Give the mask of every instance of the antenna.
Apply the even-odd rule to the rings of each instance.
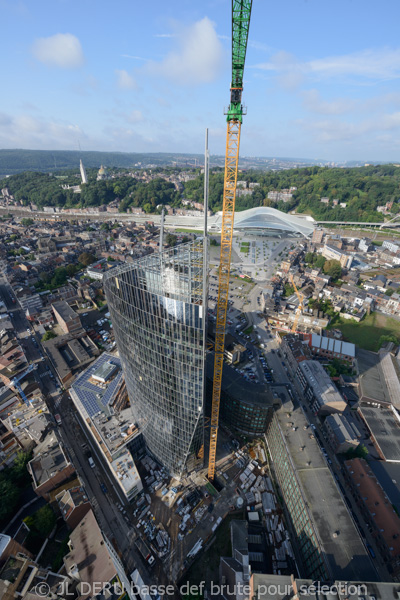
[[[208,128],[206,128],[205,135],[205,146],[204,169],[204,237],[207,237],[207,218],[208,206],[209,184],[209,160],[208,137]]]
[[[163,206],[161,217],[160,229],[160,233],[159,250],[161,254],[163,250],[163,246],[164,228],[164,222],[165,210]]]

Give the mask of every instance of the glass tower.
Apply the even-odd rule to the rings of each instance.
[[[113,325],[116,342],[122,364],[134,419],[142,432],[149,451],[175,476],[179,478],[194,466],[196,460],[202,456],[203,444],[203,416],[205,369],[205,330],[207,290],[205,250],[207,246],[204,239],[197,240],[160,253],[155,253],[131,263],[126,263],[113,269],[104,275],[103,282]]]

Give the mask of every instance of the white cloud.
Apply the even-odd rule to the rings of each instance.
[[[309,61],[301,61],[291,54],[281,51],[271,56],[268,62],[256,64],[250,68],[274,72],[278,75],[284,88],[287,80],[290,85],[300,83],[306,77],[316,80],[333,80],[338,78],[349,77],[356,78],[351,83],[357,83],[358,79],[381,81],[400,77],[400,49],[380,48],[382,49],[366,49],[358,52],[342,55],[322,58]]]
[[[17,115],[13,115],[0,113],[0,147],[12,148],[58,149],[73,148],[77,138],[83,139],[87,139],[84,133],[79,126],[65,121],[47,120],[34,117],[26,113]]]
[[[121,57],[126,58],[137,60],[141,60],[145,61],[149,59],[147,59],[143,57],[132,55],[126,54],[122,54]]]
[[[299,120],[298,122],[301,127],[313,135],[316,141],[325,143],[335,141],[350,142],[354,142],[366,139],[370,143],[382,136],[382,132],[390,132],[394,133],[398,136],[400,129],[400,112],[381,114],[375,118],[369,118],[357,122],[345,121],[336,119],[315,121]]]
[[[223,48],[215,30],[215,24],[206,17],[189,26],[185,26],[181,24],[175,24],[176,33],[172,36],[176,39],[176,48],[167,54],[161,62],[149,62],[146,67],[151,73],[161,76],[181,85],[193,85],[213,82],[218,76],[222,67],[223,57]]]
[[[139,110],[132,110],[129,114],[127,118],[128,122],[133,123],[137,123],[143,121],[144,119],[142,112]]]
[[[340,98],[330,101],[324,101],[321,97],[319,91],[315,89],[311,89],[303,92],[301,94],[303,98],[303,104],[306,109],[312,112],[327,115],[337,115],[351,112],[357,106],[357,102],[351,99]]]
[[[133,89],[137,89],[137,84],[134,78],[125,70],[116,70],[115,72],[117,76],[117,84],[120,89],[126,90]]]
[[[46,38],[39,38],[35,40],[32,46],[32,53],[37,60],[49,66],[53,66],[63,68],[75,68],[81,66],[84,61],[84,57],[81,45],[79,39],[72,34],[68,33],[64,34],[59,33]]]
[[[312,73],[326,77],[331,77],[349,75],[381,80],[400,77],[400,49],[381,48],[383,49],[369,49],[345,55],[329,57],[314,60],[307,63],[307,69]]]

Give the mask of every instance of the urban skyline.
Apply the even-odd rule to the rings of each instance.
[[[189,7],[178,1],[166,5],[159,2],[141,6],[140,16],[135,7],[122,0],[117,7],[118,27],[111,28],[108,13],[90,4],[58,2],[56,8],[46,0],[34,9],[27,3],[1,2],[4,30],[1,43],[3,72],[7,73],[7,92],[3,98],[0,141],[1,148],[66,149],[133,151],[199,152],[202,148],[204,127],[210,127],[210,152],[224,154],[225,136],[223,109],[228,101],[230,41],[230,2],[212,2]],[[291,0],[284,13],[279,5],[255,4],[247,61],[244,101],[248,108],[242,154],[253,156],[304,156],[329,160],[366,160],[397,161],[399,148],[400,58],[397,36],[399,5],[391,0],[378,12],[372,2],[338,3],[334,11],[313,1],[300,3]]]

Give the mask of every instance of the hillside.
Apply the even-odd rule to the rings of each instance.
[[[183,155],[163,153],[137,153],[81,151],[48,151],[16,149],[17,150],[0,150],[0,178],[5,176],[27,171],[56,172],[79,167],[79,162],[81,158],[86,168],[99,168],[101,164],[111,167],[133,168],[135,164],[140,163],[144,167],[151,164],[156,165],[166,165],[176,161],[194,165],[195,159],[199,160],[201,155]]]
[[[237,211],[260,206],[271,206],[286,212],[293,211],[310,214],[317,220],[380,222],[385,218],[376,208],[392,201],[391,213],[395,214],[400,211],[400,169],[393,165],[381,165],[355,168],[341,168],[311,167],[278,171],[265,171],[249,170],[239,173],[240,180],[247,185],[246,193],[238,192],[236,203]],[[203,176],[197,168],[188,170],[198,176],[181,184],[181,192],[167,178],[173,178],[182,170],[178,167],[156,167],[152,169],[153,179],[147,183],[130,176],[126,169],[119,168],[109,169],[112,179],[96,182],[97,164],[95,168],[87,168],[89,183],[82,187],[82,194],[74,194],[72,190],[62,189],[62,185],[77,185],[80,181],[78,167],[53,174],[28,171],[0,180],[0,188],[7,186],[12,194],[26,205],[33,203],[39,207],[54,206],[69,208],[93,207],[109,203],[116,199],[121,200],[119,211],[124,212],[130,207],[142,207],[147,213],[155,212],[156,206],[168,204],[174,207],[183,207],[182,199],[203,203]],[[209,207],[214,211],[221,210],[223,197],[223,169],[217,168],[210,171]],[[288,189],[293,188],[293,197],[287,202],[274,202],[268,198],[268,192]],[[321,196],[330,199],[328,204],[321,203]],[[258,184],[250,190],[250,183]],[[338,203],[337,207],[332,204],[335,198]],[[345,208],[339,205],[344,202]]]

